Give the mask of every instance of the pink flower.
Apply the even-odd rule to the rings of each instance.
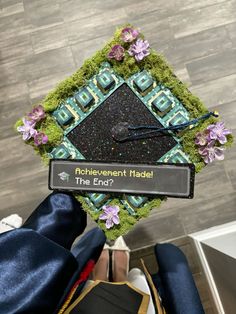
[[[110,59],[114,59],[118,61],[120,61],[124,58],[125,52],[124,48],[120,45],[114,45],[111,49],[111,50],[108,54],[108,58]]]
[[[150,54],[149,49],[150,48],[149,44],[147,40],[137,39],[137,41],[131,45],[128,51],[128,52],[130,55],[135,57],[136,61],[138,61],[144,60],[142,59]]]
[[[223,160],[224,158],[224,148],[220,147],[214,146],[215,145],[215,141],[211,141],[207,146],[203,146],[198,149],[199,154],[202,156],[206,164],[213,162],[215,160]]]
[[[137,38],[139,34],[139,31],[129,27],[128,28],[124,28],[121,33],[121,39],[125,42],[131,42]]]
[[[120,211],[119,206],[114,206],[106,205],[101,208],[104,210],[104,213],[99,216],[99,219],[102,220],[106,220],[106,228],[109,229],[113,227],[115,223],[117,226],[120,222],[120,220],[118,215],[119,209]]]
[[[34,136],[34,143],[37,147],[38,146],[42,144],[46,144],[48,141],[48,136],[42,132],[37,132]]]
[[[33,109],[32,112],[29,113],[28,116],[32,121],[37,122],[43,119],[44,117],[45,119],[45,114],[44,109],[42,105],[39,105]]]
[[[33,137],[34,137],[37,132],[34,128],[35,126],[35,122],[33,121],[28,120],[24,118],[22,120],[24,125],[23,126],[19,126],[17,129],[18,132],[22,133],[23,137],[23,140],[28,140]]]
[[[208,132],[209,130],[209,135],[210,139],[214,140],[218,140],[220,144],[225,144],[227,141],[226,135],[231,134],[231,131],[225,128],[224,122],[218,122],[215,124],[209,125],[207,128]]]
[[[202,132],[198,132],[196,135],[195,143],[200,146],[204,146],[208,144],[211,140],[209,137],[209,130],[205,130]]]

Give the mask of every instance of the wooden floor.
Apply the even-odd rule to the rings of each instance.
[[[0,72],[0,202],[0,218],[15,212],[26,218],[34,208],[49,192],[47,188],[47,170],[41,163],[40,158],[34,155],[32,149],[25,145],[13,129],[14,122],[28,111],[34,103],[41,99],[60,81],[75,71],[86,58],[102,47],[106,40],[112,36],[116,26],[129,21],[139,27],[149,41],[151,46],[165,55],[181,79],[188,84],[192,92],[198,95],[209,108],[218,110],[227,125],[236,134],[236,0],[230,0],[116,0],[90,1],[73,0],[0,0],[0,45],[1,49]],[[226,153],[225,160],[208,166],[196,177],[195,198],[191,200],[170,199],[158,210],[154,209],[149,218],[142,221],[127,235],[126,239],[132,249],[144,247],[162,241],[181,239],[187,234],[236,219],[236,150],[235,146]]]

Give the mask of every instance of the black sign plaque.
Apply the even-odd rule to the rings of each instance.
[[[76,191],[98,192],[103,193],[109,192],[120,193],[138,194],[161,195],[184,198],[192,198],[194,187],[194,165],[190,164],[174,164],[158,163],[154,165],[146,164],[115,163],[99,162],[95,162],[84,160],[70,160],[54,159],[50,161],[49,176],[49,187],[51,190]]]

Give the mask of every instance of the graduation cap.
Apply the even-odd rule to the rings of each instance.
[[[128,164],[155,164],[159,163],[184,164],[194,163],[199,169],[203,167],[204,163],[199,155],[194,143],[195,137],[200,128],[216,121],[217,114],[207,110],[198,98],[194,97],[188,89],[178,80],[162,57],[149,48],[148,44],[138,32],[132,33],[132,27],[118,30],[115,35],[112,42],[108,44],[92,58],[87,60],[78,72],[48,96],[43,104],[46,112],[46,122],[38,125],[47,134],[52,135],[45,147],[41,146],[36,147],[44,159],[85,160],[97,162],[114,162]],[[142,193],[137,194],[127,193],[100,192],[91,190],[83,193],[76,194],[77,199],[81,202],[83,207],[106,233],[108,238],[113,239],[125,233],[141,218],[145,216],[153,207],[157,207],[165,197],[164,195],[155,196]],[[104,221],[99,220],[99,216],[107,206],[118,206],[120,210],[120,224],[108,230]],[[68,171],[60,171],[59,176],[62,182],[69,182]],[[138,45],[142,45],[143,54],[136,53],[141,50],[134,48]],[[170,186],[172,181],[173,174],[169,178]],[[193,176],[189,184],[194,184]]]

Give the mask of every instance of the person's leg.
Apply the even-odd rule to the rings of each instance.
[[[21,228],[31,229],[55,242],[60,245],[70,250],[72,244],[77,236],[79,236],[84,230],[86,226],[86,213],[82,210],[81,205],[75,198],[72,194],[68,193],[52,193],[45,199],[41,203],[30,216],[26,221]]]
[[[82,291],[84,291],[90,286],[94,283],[95,280],[110,281],[108,280],[109,270],[109,252],[107,248],[105,249],[103,249],[97,262],[93,270],[92,275],[92,279],[87,280],[86,283],[83,288]]]
[[[129,254],[130,250],[126,244],[123,237],[121,236],[116,239],[116,240],[114,244],[111,248],[113,250],[112,259],[113,282],[118,282],[127,281],[127,277],[129,269]]]
[[[116,250],[113,253],[113,281],[116,282],[120,282],[127,281],[127,272],[129,260],[129,258],[126,251],[122,251]]]
[[[109,251],[107,246],[105,245],[103,250],[94,268],[92,278],[94,281],[97,280],[108,281],[109,271]]]

